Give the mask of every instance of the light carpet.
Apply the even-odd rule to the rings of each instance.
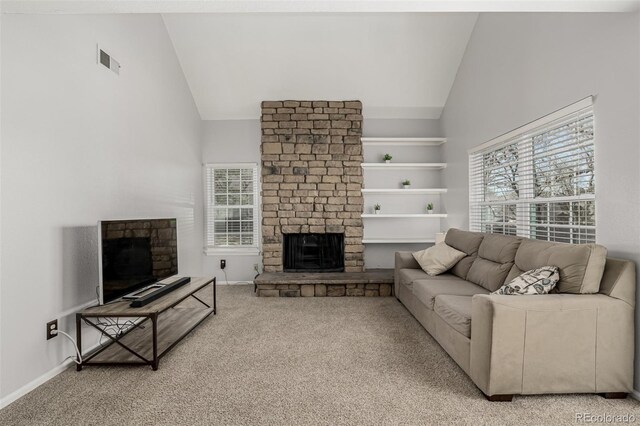
[[[636,400],[607,400],[594,395],[521,396],[508,403],[488,402],[467,376],[395,298],[256,298],[250,286],[219,286],[218,315],[210,317],[161,361],[159,370],[154,372],[148,367],[87,367],[81,372],[68,370],[1,411],[0,425],[134,425],[333,424],[518,424],[523,425],[576,424],[576,413],[620,415],[633,414],[640,422],[640,406]]]

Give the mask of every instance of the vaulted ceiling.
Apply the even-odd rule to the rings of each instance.
[[[1,13],[110,13],[161,13],[202,118],[206,120],[258,118],[260,101],[268,99],[361,99],[364,104],[364,115],[369,118],[439,118],[479,12],[634,12],[640,9],[640,0],[459,0],[200,0],[196,1],[174,0],[1,0]]]
[[[202,118],[208,120],[258,118],[261,100],[286,99],[360,99],[364,105],[363,114],[369,118],[438,118],[446,101],[477,17],[476,13],[289,14],[165,14],[163,18]]]

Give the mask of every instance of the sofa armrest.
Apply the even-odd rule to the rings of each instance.
[[[395,270],[404,269],[421,269],[420,266],[413,256],[412,252],[407,251],[395,252]]]
[[[634,349],[634,309],[623,301],[602,294],[551,294],[526,296],[496,295],[474,295],[472,301],[472,323],[470,365],[471,378],[486,395],[514,394],[630,392],[632,388]]]
[[[401,252],[396,252],[395,255],[394,282],[394,293],[398,298],[399,290],[399,284],[400,280],[399,273],[400,269],[421,269],[420,266],[413,256],[412,252],[403,251]]]

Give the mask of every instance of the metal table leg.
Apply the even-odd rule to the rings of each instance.
[[[82,335],[81,326],[81,321],[82,315],[78,313],[76,315],[76,337],[78,349],[81,355],[82,353],[82,343],[81,339]],[[82,368],[82,363],[77,363],[76,366],[76,370],[81,372]]]
[[[153,355],[153,359],[152,368],[154,371],[158,369],[159,359],[158,360],[157,341],[157,329],[158,315],[154,313],[151,317],[152,325]]]

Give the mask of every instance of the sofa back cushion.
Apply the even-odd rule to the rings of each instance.
[[[599,292],[624,301],[633,307],[635,306],[636,282],[636,270],[635,265],[632,261],[612,258],[607,258]]]
[[[454,228],[450,228],[446,233],[445,242],[447,245],[465,253],[467,255],[459,261],[450,271],[453,274],[463,279],[466,279],[469,270],[476,257],[480,245],[485,234],[480,233],[465,231]]]
[[[495,234],[485,234],[478,250],[477,256],[470,268],[467,275],[467,280],[479,285],[490,291],[495,291],[503,285],[514,264],[514,260],[522,239],[517,237]]]
[[[606,261],[607,251],[605,247],[595,244],[574,244],[558,243],[527,239],[524,239],[520,245],[515,257],[515,263],[508,275],[506,280],[511,280],[526,271],[546,266],[557,266],[560,270],[560,280],[556,287],[560,293],[595,293],[599,291]]]

